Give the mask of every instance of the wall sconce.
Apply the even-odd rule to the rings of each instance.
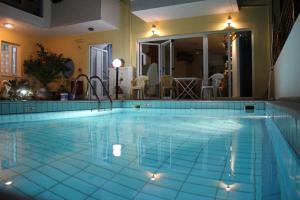
[[[232,24],[232,19],[230,15],[229,15],[227,19],[227,23],[226,21],[228,28],[230,28]]]
[[[152,35],[155,35],[157,31],[157,28],[155,24],[153,24],[151,28]]]

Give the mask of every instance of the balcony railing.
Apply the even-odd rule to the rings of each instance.
[[[299,4],[298,0],[283,0],[282,8],[280,17],[278,25],[274,24],[273,23],[274,28],[273,33],[273,47],[272,51],[273,57],[272,63],[275,64],[280,53],[291,31],[299,13]]]
[[[4,3],[8,5],[24,11],[39,17],[43,17],[43,0],[0,0],[0,2]]]

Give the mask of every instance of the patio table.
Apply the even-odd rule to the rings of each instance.
[[[180,78],[174,78],[175,82],[176,82],[177,88],[181,88],[182,90],[182,92],[178,95],[176,99],[181,99],[186,97],[187,96],[188,96],[193,99],[198,99],[199,97],[193,90],[201,80],[200,78],[194,77],[182,77]]]

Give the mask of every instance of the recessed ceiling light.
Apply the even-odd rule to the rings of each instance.
[[[9,29],[13,28],[13,25],[9,23],[5,23],[4,26],[4,27]]]

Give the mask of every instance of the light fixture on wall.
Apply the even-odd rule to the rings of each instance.
[[[13,27],[13,25],[9,23],[5,23],[3,26],[8,29],[12,29]]]
[[[227,23],[226,21],[228,28],[230,28],[232,24],[232,17],[229,15],[227,19]]]
[[[151,28],[152,35],[155,35],[157,32],[157,28],[155,24],[153,24]]]

